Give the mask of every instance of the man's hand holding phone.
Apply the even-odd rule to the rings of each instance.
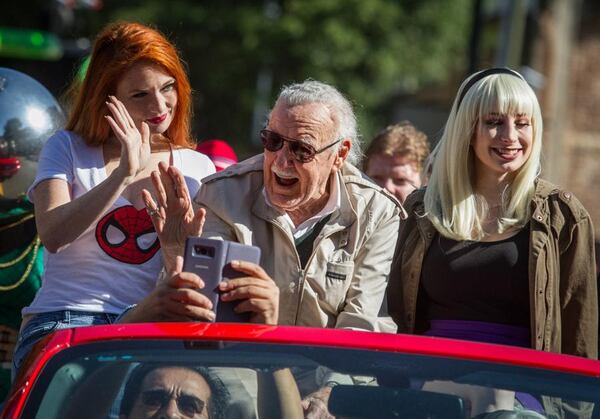
[[[172,272],[168,275],[168,279],[159,283],[151,293],[121,317],[120,322],[127,323],[157,322],[164,321],[214,321],[216,316],[213,310],[213,305],[209,298],[196,290],[205,288],[205,282],[196,274],[189,272],[182,272],[183,258],[178,256],[175,261],[175,266]]]
[[[249,314],[249,322],[276,325],[278,321],[279,290],[276,284],[258,264],[244,260],[230,259],[225,265],[226,255],[237,255],[241,257],[252,254],[251,246],[245,246],[235,243],[197,238],[191,238],[186,245],[186,257],[185,270],[183,260],[180,256],[176,257],[174,267],[165,281],[160,281],[150,294],[122,316],[119,321],[125,323],[172,321],[220,321],[215,309],[220,308],[222,321],[248,321],[235,318],[245,313]],[[205,272],[204,277],[194,272]],[[225,253],[220,251],[232,247]]]
[[[246,261],[234,260],[230,262],[233,269],[246,275],[219,283],[220,296],[221,300],[226,302],[235,301],[240,301],[234,309],[236,313],[251,312],[250,320],[254,323],[260,323],[276,325],[278,321],[279,295],[279,289],[275,283],[258,264]]]
[[[216,322],[249,322],[272,324],[277,324],[278,318],[279,290],[275,283],[269,276],[258,264],[260,257],[261,250],[257,247],[224,240],[217,240],[200,237],[187,237],[183,271],[196,273],[202,279],[206,286],[197,290],[212,301],[213,309],[216,313]]]

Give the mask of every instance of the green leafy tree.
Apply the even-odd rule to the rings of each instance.
[[[195,131],[198,138],[226,138],[245,154],[256,151],[257,121],[263,122],[267,111],[282,85],[311,78],[331,83],[343,91],[355,104],[362,130],[366,137],[386,123],[394,95],[415,93],[422,86],[443,82],[451,75],[464,68],[471,13],[471,0],[266,0],[262,2],[247,0],[230,1],[150,0],[122,2],[114,0],[105,2],[106,19],[132,19],[155,25],[176,43],[188,64],[190,77],[195,91]]]

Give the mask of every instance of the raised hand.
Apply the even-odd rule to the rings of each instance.
[[[121,153],[119,166],[117,170],[121,170],[125,176],[133,177],[145,168],[149,161],[151,153],[150,142],[150,132],[149,127],[146,122],[141,122],[141,133],[122,102],[114,96],[110,96],[106,104],[112,115],[106,115],[105,117],[111,128],[115,136],[121,144]]]
[[[173,268],[175,257],[183,255],[186,237],[201,235],[206,213],[204,209],[195,210],[184,177],[179,170],[162,162],[158,164],[159,171],[152,171],[151,178],[157,202],[153,198],[149,191],[144,189],[141,194],[147,210],[150,215],[161,244],[161,249],[165,266],[168,270]]]

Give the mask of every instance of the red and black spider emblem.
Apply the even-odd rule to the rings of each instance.
[[[143,264],[152,258],[160,248],[160,244],[156,233],[149,216],[144,208],[138,210],[130,205],[117,208],[106,215],[98,222],[95,233],[96,239],[99,245],[106,254],[115,259],[121,262],[131,264]]]

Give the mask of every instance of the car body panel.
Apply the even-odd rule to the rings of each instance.
[[[591,377],[600,378],[600,362],[583,358],[514,347],[423,336],[388,334],[349,330],[241,324],[187,323],[148,323],[85,327],[57,331],[40,341],[26,361],[5,404],[2,418],[18,418],[32,389],[44,367],[55,355],[68,348],[99,342],[143,340],[230,341],[239,342],[340,348],[432,356],[460,360],[477,361],[541,369]]]

